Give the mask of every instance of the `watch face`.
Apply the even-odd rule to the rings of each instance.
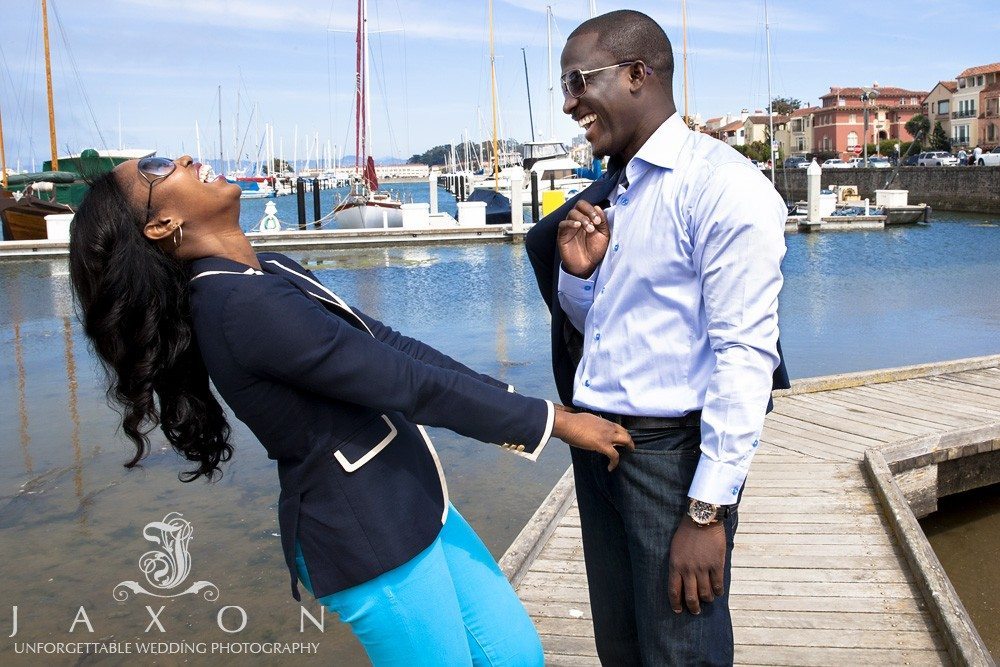
[[[690,504],[688,514],[697,523],[706,525],[715,520],[718,507],[712,504],[697,500],[692,500]]]

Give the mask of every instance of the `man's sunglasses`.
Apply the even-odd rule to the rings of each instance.
[[[177,166],[173,160],[163,157],[152,156],[141,159],[137,165],[139,173],[149,184],[149,195],[147,200],[146,215],[146,221],[148,222],[151,216],[151,201],[153,185],[169,176],[173,173]]]
[[[601,71],[629,66],[643,62],[640,60],[633,60],[595,69],[587,70],[574,69],[564,73],[561,77],[562,88],[564,95],[578,98],[585,94],[587,86],[586,76]],[[646,74],[653,74],[652,68],[645,66]]]

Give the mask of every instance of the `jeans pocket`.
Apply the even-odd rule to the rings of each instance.
[[[677,456],[696,455],[700,453],[700,426],[634,430],[630,432],[635,448],[635,454],[656,454]]]

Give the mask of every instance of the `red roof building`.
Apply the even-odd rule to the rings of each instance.
[[[874,84],[871,88],[851,87],[831,87],[830,92],[822,96],[820,108],[813,114],[813,151],[840,153],[845,158],[853,154],[853,149],[865,141],[877,144],[880,140],[891,139],[909,142],[912,138],[905,129],[906,121],[923,111],[922,103],[928,95],[928,91],[916,91],[895,87],[881,87]],[[869,126],[865,137],[864,112],[866,104],[862,102],[862,93],[868,93]]]

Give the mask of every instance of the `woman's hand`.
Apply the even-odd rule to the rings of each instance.
[[[554,417],[553,434],[572,446],[602,454],[608,457],[610,462],[607,470],[612,471],[618,466],[620,456],[616,446],[622,446],[634,451],[635,447],[627,430],[620,426],[597,416],[586,412],[572,413],[556,409]]]

